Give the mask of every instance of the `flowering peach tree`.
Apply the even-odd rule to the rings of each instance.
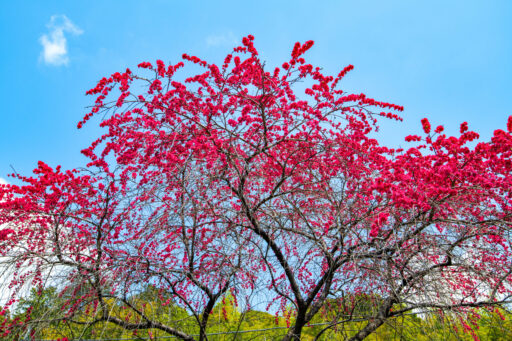
[[[266,68],[253,44],[254,37],[249,36],[218,66],[186,53],[178,64],[142,62],[136,72],[129,70],[102,79],[87,94],[96,97],[92,109],[77,126],[81,128],[89,119],[99,121],[105,133],[81,152],[90,160],[85,169],[65,170],[40,162],[32,177],[17,175],[20,185],[0,185],[0,253],[3,275],[3,315],[30,289],[56,285],[62,299],[52,315],[32,317],[29,309],[23,318],[4,320],[0,334],[7,336],[20,328],[29,333],[40,323],[49,320],[88,326],[106,322],[133,331],[158,330],[184,340],[207,340],[209,322],[214,306],[230,294],[249,310],[257,302],[264,301],[267,310],[289,323],[283,340],[299,340],[305,327],[329,305],[338,304],[337,313],[319,334],[353,320],[366,321],[350,338],[361,341],[389,319],[413,312],[467,312],[476,307],[491,307],[509,302],[512,286],[511,230],[512,226],[512,117],[505,130],[496,130],[489,142],[478,142],[479,135],[462,122],[458,136],[446,136],[441,125],[433,129],[427,119],[422,120],[424,134],[406,136],[407,148],[393,149],[378,143],[378,120],[400,120],[401,106],[342,91],[338,83],[353,67],[347,66],[336,76],[329,76],[303,58],[314,42],[296,43],[288,61],[273,69]],[[161,321],[133,299],[148,284],[154,286],[160,307],[177,306],[187,311],[195,327],[189,330],[177,319]],[[371,294],[373,306],[362,314],[356,298],[358,293]],[[184,77],[180,69],[193,63],[203,71]]]

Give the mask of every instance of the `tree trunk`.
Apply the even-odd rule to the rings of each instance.
[[[307,322],[305,318],[306,313],[304,309],[300,309],[297,314],[295,325],[289,329],[288,333],[284,336],[283,341],[301,340],[301,336],[302,330],[304,326]]]
[[[301,340],[301,335],[304,324],[298,324],[296,323],[288,332],[285,336],[284,335],[283,341],[297,341]]]
[[[390,310],[395,302],[395,300],[391,298],[387,298],[383,303],[378,312],[377,316],[369,321],[367,325],[355,335],[348,341],[359,341],[363,340],[372,333],[384,323],[390,315]]]
[[[356,335],[349,339],[349,341],[359,341],[363,340],[369,335],[373,332],[385,322],[385,318],[377,318],[377,319],[370,321],[363,329],[359,331]]]

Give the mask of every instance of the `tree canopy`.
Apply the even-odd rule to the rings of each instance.
[[[185,340],[207,340],[215,307],[230,296],[242,312],[260,305],[288,327],[282,340],[299,340],[318,316],[330,316],[328,330],[353,321],[358,329],[346,338],[362,341],[387,322],[410,313],[456,312],[466,316],[475,308],[490,308],[510,302],[511,285],[512,117],[508,119],[506,130],[496,130],[490,142],[478,142],[479,135],[462,122],[459,136],[447,136],[441,124],[433,130],[427,118],[422,120],[424,134],[406,136],[409,148],[389,148],[378,142],[378,120],[400,120],[401,106],[342,91],[339,84],[352,68],[350,64],[333,77],[305,61],[304,55],[314,42],[295,43],[289,61],[269,70],[259,56],[250,35],[219,66],[184,53],[182,62],[167,65],[162,61],[139,63],[137,72],[126,70],[101,79],[87,94],[95,97],[94,105],[77,127],[97,120],[105,133],[81,152],[90,160],[84,168],[65,170],[39,162],[33,176],[14,175],[23,183],[0,185],[0,255],[7,298],[2,313],[16,306],[32,287],[41,292],[52,285],[59,299],[51,314],[36,314],[39,304],[15,321],[5,320],[1,331],[5,337],[17,330],[34,331],[40,324],[66,323],[85,327],[106,324],[135,332],[154,330]],[[185,66],[200,72],[182,76]]]

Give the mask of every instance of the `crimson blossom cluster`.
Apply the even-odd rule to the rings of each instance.
[[[400,120],[403,107],[339,89],[339,83],[354,66],[344,67],[337,76],[325,75],[320,68],[306,62],[304,55],[314,42],[295,43],[289,60],[274,69],[266,69],[250,35],[218,66],[186,53],[177,64],[142,62],[136,72],[129,70],[103,78],[87,94],[95,97],[93,108],[78,125],[97,121],[105,132],[82,152],[90,162],[81,170],[64,170],[39,163],[32,176],[18,176],[20,185],[0,185],[0,253],[7,298],[2,313],[12,310],[30,286],[42,291],[48,285],[56,286],[60,297],[45,315],[29,310],[23,317],[4,319],[0,328],[3,337],[24,331],[35,335],[54,323],[82,326],[83,330],[102,323],[134,331],[153,330],[185,340],[206,340],[213,323],[210,317],[216,305],[228,295],[236,299],[240,312],[265,308],[288,324],[282,340],[298,340],[316,315],[328,320],[318,336],[356,320],[359,329],[348,334],[351,340],[362,340],[390,319],[414,312],[455,312],[463,314],[476,307],[494,307],[509,301],[512,287],[511,226],[512,117],[505,130],[496,130],[490,141],[477,143],[478,135],[462,123],[458,136],[447,136],[440,125],[432,131],[429,120],[422,120],[424,134],[407,136],[408,148],[393,149],[378,143],[378,119]],[[150,309],[137,298],[150,285],[158,307]],[[181,70],[192,64],[202,72],[182,77]],[[180,319],[168,312],[173,306],[191,319]],[[263,300],[265,307],[254,306]]]

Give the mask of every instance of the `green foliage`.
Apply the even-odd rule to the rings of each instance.
[[[432,313],[417,315],[412,313],[390,319],[366,339],[371,341],[398,340],[428,341],[433,340],[445,341],[474,340],[504,341],[512,339],[512,315],[504,309],[478,309],[464,318],[456,313],[446,313],[442,315]],[[26,319],[30,311],[31,328],[11,335],[13,340],[23,339],[30,336],[35,339],[55,340],[66,337],[70,339],[95,339],[116,338],[156,340],[169,335],[159,330],[148,330],[128,331],[110,323],[101,322],[90,325],[86,323],[94,320],[95,312],[92,305],[83,305],[80,314],[72,316],[76,323],[54,319],[58,315],[55,310],[63,299],[56,294],[56,289],[51,286],[43,290],[32,289],[28,296],[21,300],[13,314],[6,313],[2,319]],[[278,340],[287,332],[286,318],[255,310],[244,311],[238,307],[236,300],[232,295],[228,294],[215,306],[210,316],[207,329],[210,341],[233,340]],[[320,334],[319,340],[347,340],[367,324],[366,317],[371,315],[381,299],[374,295],[355,295],[341,300],[328,300],[322,310],[303,331],[302,340],[314,340]],[[198,334],[197,322],[185,309],[172,302],[170,294],[157,290],[154,286],[149,286],[137,294],[129,298],[130,303],[149,317],[167,325],[191,334]],[[122,309],[119,302],[107,301],[113,315],[126,320],[132,319],[129,309]],[[293,323],[293,315],[289,322]]]

